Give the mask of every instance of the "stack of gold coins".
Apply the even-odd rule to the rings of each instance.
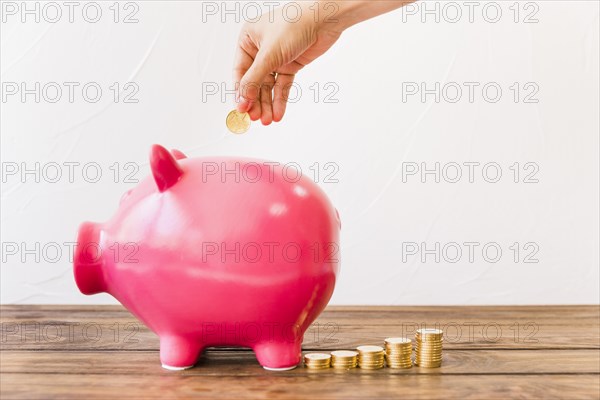
[[[438,329],[418,329],[416,335],[416,351],[415,364],[420,367],[431,368],[441,367],[442,359],[443,331]]]
[[[310,369],[326,369],[330,368],[331,364],[331,355],[324,353],[307,353],[304,357],[304,362],[306,367]]]
[[[335,351],[331,352],[331,358],[332,356],[331,363],[332,367],[336,369],[347,369],[356,368],[357,364],[358,353],[354,351],[339,350],[341,351]]]
[[[412,342],[410,339],[403,337],[399,337],[395,338],[389,338],[385,339],[385,356],[388,368],[412,368],[412,363],[411,357],[412,353]]]
[[[358,366],[362,369],[376,369],[383,368],[384,364],[384,355],[385,353],[383,348],[379,346],[357,346],[358,356]]]

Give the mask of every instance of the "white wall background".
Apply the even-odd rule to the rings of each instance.
[[[223,120],[232,106],[232,97],[210,96],[203,102],[203,83],[230,84],[233,51],[240,25],[233,15],[205,15],[201,1],[138,1],[137,24],[114,23],[111,2],[100,2],[104,15],[95,25],[84,20],[79,6],[71,24],[66,14],[55,24],[4,13],[1,34],[1,78],[4,86],[1,116],[1,153],[3,161],[1,303],[114,303],[107,294],[88,297],[79,294],[73,280],[66,242],[74,241],[78,224],[84,220],[101,221],[112,215],[123,192],[136,184],[124,182],[124,163],[133,162],[142,166],[132,177],[139,180],[148,173],[146,158],[152,142],[180,149],[192,156],[239,155],[301,164],[304,173],[314,176],[309,167],[319,162],[319,182],[339,210],[342,220],[342,267],[332,304],[518,304],[597,303],[599,299],[598,216],[599,80],[599,8],[595,1],[540,1],[516,4],[520,12],[516,22],[513,2],[500,2],[503,16],[494,24],[495,10],[480,2],[470,23],[466,4],[457,2],[463,14],[459,22],[449,23],[455,12],[447,7],[439,22],[419,8],[395,12],[350,29],[328,54],[297,75],[302,98],[290,106],[283,122],[266,128],[255,122],[248,134],[237,136],[227,133]],[[497,162],[503,175],[498,183],[488,183],[476,167],[473,184],[468,181],[466,166],[458,183],[408,176],[403,183],[402,170],[415,163],[434,163]],[[97,104],[83,100],[80,85],[71,104],[65,91],[57,103],[7,95],[7,82],[26,83],[98,82],[104,92]],[[453,91],[436,103],[432,94],[422,102],[419,95],[403,99],[403,82],[425,82],[429,88],[455,82],[463,87],[463,98],[455,104],[446,101]],[[38,184],[34,175],[9,174],[11,166],[32,168],[50,163],[80,162],[71,184],[66,166],[58,183],[47,182],[55,176],[49,168]],[[463,258],[452,264],[453,250],[436,262],[432,254],[425,259],[403,252],[409,242],[424,243],[428,248],[453,242],[462,244]],[[109,86],[135,81],[139,88],[136,105],[114,101]],[[483,99],[481,86],[494,81],[502,88],[502,97],[494,104]],[[502,257],[495,264],[483,258],[482,246],[493,242],[502,249]],[[103,177],[96,183],[89,183],[94,174],[82,175],[82,165],[93,162],[100,164]],[[336,183],[324,182],[327,162],[337,165]],[[525,163],[536,163],[535,183],[525,183]],[[464,82],[479,82],[471,104]],[[479,242],[471,263],[464,242]],[[525,103],[522,98],[534,88],[537,84],[536,103]],[[519,162],[521,173],[516,184],[510,166]],[[515,103],[511,86],[517,81],[521,98]],[[113,163],[120,163],[119,183],[114,183]],[[331,92],[335,84],[337,104],[324,101]],[[121,18],[135,9],[120,6]],[[520,249],[517,260],[511,247],[516,241]],[[523,262],[530,252],[537,263]],[[539,22],[523,23],[527,15]],[[315,83],[321,90],[315,100]]]

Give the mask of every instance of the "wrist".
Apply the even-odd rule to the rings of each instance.
[[[350,27],[358,23],[399,8],[416,0],[316,0],[310,7],[313,11],[316,18],[317,16],[317,24],[321,27],[325,27],[341,32]]]
[[[364,14],[365,10],[368,6],[368,1],[339,1],[321,0],[318,2],[323,4],[322,8],[328,8],[328,12],[326,15],[330,17],[323,23],[329,23],[333,24],[341,31],[345,30],[350,27],[364,20]]]
[[[361,21],[357,18],[357,9],[360,8],[362,1],[344,0],[340,1],[332,0],[318,0],[314,1],[302,2],[302,13],[308,23],[309,19],[317,30],[333,31],[340,32]]]

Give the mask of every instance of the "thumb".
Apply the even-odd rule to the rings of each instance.
[[[251,104],[257,100],[260,93],[261,86],[267,76],[277,68],[276,62],[268,55],[266,51],[262,50],[257,53],[257,55],[249,69],[245,73],[240,81],[239,91],[240,97],[240,106],[247,102],[249,110]]]

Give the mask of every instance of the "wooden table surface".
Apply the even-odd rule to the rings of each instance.
[[[285,372],[269,372],[260,367],[251,350],[228,348],[208,349],[194,368],[176,372],[164,370],[159,363],[158,338],[120,306],[57,306],[1,305],[0,399],[62,398],[87,399],[223,397],[228,398],[361,398],[440,398],[481,399],[485,398],[600,399],[600,306],[472,307],[329,307],[305,334],[304,351],[328,351],[336,349],[351,349],[362,344],[381,344],[384,338],[392,336],[413,336],[418,327],[443,327],[445,334],[443,367],[434,369],[414,367],[408,370],[383,369],[379,370],[313,371],[301,367]]]

